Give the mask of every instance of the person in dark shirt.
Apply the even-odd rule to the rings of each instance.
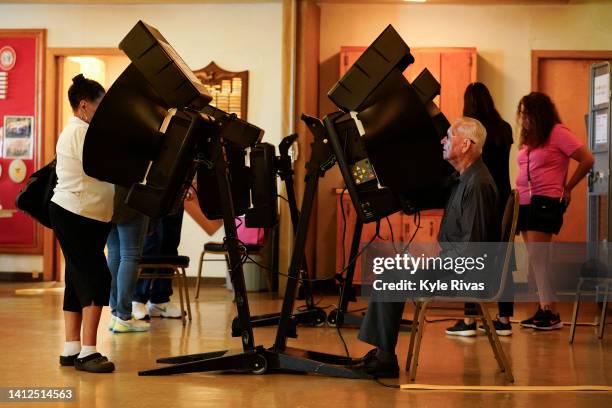
[[[476,82],[469,84],[464,93],[464,101],[463,116],[474,118],[481,122],[485,128],[487,135],[482,154],[482,158],[498,188],[500,204],[500,214],[503,213],[504,205],[510,195],[511,189],[509,170],[509,162],[511,147],[513,143],[512,127],[508,122],[504,121],[496,108],[489,90],[483,83]]]
[[[499,240],[499,227],[497,220],[498,192],[492,177],[482,160],[481,156],[486,137],[486,130],[480,122],[472,118],[462,117],[454,122],[441,142],[443,146],[443,156],[456,170],[450,190],[438,238],[441,249],[440,256],[451,255],[459,247],[458,243],[479,242],[494,242]],[[399,378],[399,368],[395,350],[405,302],[370,302],[360,330],[358,338],[377,347],[363,357],[358,369],[370,375],[380,378]]]
[[[475,82],[468,85],[464,94],[464,100],[463,115],[479,120],[485,128],[487,135],[482,154],[482,158],[498,188],[499,198],[499,205],[498,222],[501,226],[505,206],[511,191],[509,172],[509,162],[510,152],[513,141],[511,125],[502,119],[496,108],[492,97],[486,85],[480,82]],[[514,306],[513,302],[498,302],[498,319],[494,320],[494,326],[498,335],[509,337],[512,333],[512,328],[509,320],[513,313]],[[476,336],[476,325],[473,319],[464,319],[446,330],[446,334],[460,336]],[[506,288],[510,291],[511,285],[507,284]],[[511,296],[508,292],[504,297]],[[472,306],[467,304],[467,310]],[[481,325],[480,330],[485,331]]]

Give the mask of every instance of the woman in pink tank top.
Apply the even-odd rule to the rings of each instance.
[[[543,330],[561,329],[562,325],[559,314],[554,311],[554,302],[555,294],[552,288],[547,243],[551,242],[552,236],[558,233],[562,225],[565,208],[570,204],[572,190],[585,176],[594,163],[593,155],[583,143],[566,127],[562,124],[554,104],[548,96],[539,92],[533,92],[520,99],[517,114],[520,127],[520,148],[517,159],[519,169],[516,184],[520,197],[520,208],[517,228],[526,244],[529,258],[530,271],[533,275],[538,289],[539,303],[538,311],[531,318],[521,321],[521,326]],[[580,163],[568,181],[568,167],[570,158]]]

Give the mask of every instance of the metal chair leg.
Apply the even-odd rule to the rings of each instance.
[[[201,252],[200,256],[199,265],[196,283],[196,288],[195,299],[199,299],[200,284],[203,268],[204,259],[206,252],[205,250]]]
[[[417,330],[419,330],[418,323],[419,314],[421,309],[422,303],[417,301],[415,304],[415,309],[412,322],[410,337],[410,341],[407,355],[405,372],[409,372],[411,367],[412,359],[414,352],[414,347]]]
[[[488,311],[485,305],[479,302],[479,306],[481,310],[481,319],[489,342],[494,354],[496,360],[501,371],[504,372],[505,368],[501,359],[497,345],[493,336],[493,333],[497,334],[494,329],[494,323],[489,321],[488,316]]]
[[[231,283],[231,273],[229,271],[230,265],[229,261],[229,257],[227,253],[227,251],[224,255],[227,269],[227,272],[225,272],[230,274],[230,282],[232,285],[231,291],[232,290],[233,292],[233,283]],[[234,301],[235,303],[235,299],[234,297]],[[229,289],[231,288],[226,288]]]
[[[424,330],[424,323],[426,312],[429,303],[430,302],[426,301],[422,303],[422,308],[419,313],[418,320],[418,327],[414,355],[409,376],[410,381],[415,381],[416,373],[418,365],[418,361],[420,350],[421,342]]]
[[[582,279],[580,279],[577,286],[574,305],[572,315],[570,330],[569,336],[568,340],[569,344],[572,344],[574,340],[576,328],[577,319],[580,306],[581,289],[582,283]]]
[[[481,304],[481,310],[486,320],[485,330],[487,330],[487,324],[488,326],[489,332],[491,344],[501,369],[505,374],[508,381],[512,383],[514,382],[514,379],[511,368],[506,357],[502,346],[500,342],[494,327],[492,319],[489,313],[484,304]]]
[[[192,315],[190,303],[189,293],[189,289],[187,284],[187,280],[186,273],[184,268],[181,268],[182,278],[184,285],[183,285],[185,292],[185,297],[187,309],[187,316],[190,322],[192,319]]]
[[[180,273],[177,268],[175,266],[173,274],[179,275],[177,281],[178,279],[178,289],[180,302],[182,325],[186,325],[185,311],[184,307],[183,290],[183,283],[181,275],[180,277]]]
[[[598,338],[603,340],[605,325],[606,327],[607,302],[608,298],[608,294],[610,290],[609,284],[607,283],[606,282],[604,297],[600,319],[600,322],[598,330]]]
[[[501,345],[499,342],[499,337],[498,337],[494,327],[494,324],[486,306],[482,303],[478,303],[481,310],[481,317],[483,324],[484,329],[492,349],[496,360],[502,372],[505,372],[506,368],[503,360],[500,354],[501,349]]]

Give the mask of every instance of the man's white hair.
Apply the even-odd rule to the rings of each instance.
[[[475,151],[481,154],[486,140],[486,130],[480,121],[473,118],[465,117],[460,117],[454,121],[451,127],[453,133],[458,134],[470,140],[474,143]]]

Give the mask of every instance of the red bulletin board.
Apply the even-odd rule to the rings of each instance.
[[[41,29],[31,30],[21,30],[1,29],[0,34],[0,88],[0,126],[4,128],[0,140],[0,206],[0,253],[42,253],[43,230],[41,226],[15,207],[15,198],[34,171],[42,166],[42,115],[43,65],[46,43],[46,31]],[[11,164],[17,160],[22,160],[25,165],[25,178],[18,183],[19,163],[13,163],[13,173],[11,178]],[[25,151],[22,146],[30,146]]]

